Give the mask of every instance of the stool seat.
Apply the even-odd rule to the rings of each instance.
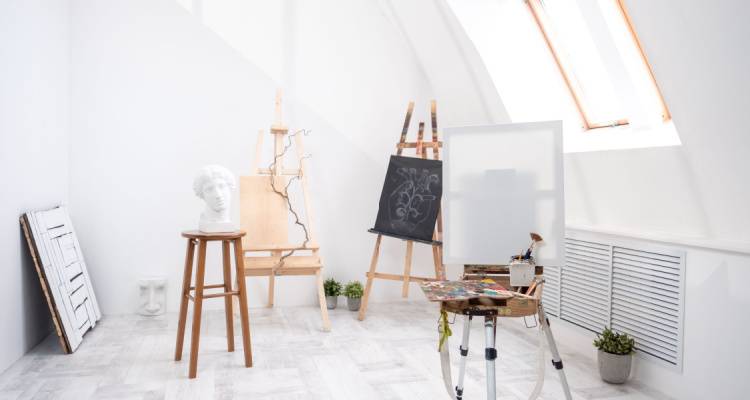
[[[240,238],[246,235],[246,232],[242,230],[239,230],[231,232],[204,232],[197,230],[187,230],[182,232],[182,236],[186,238],[195,239],[200,239],[209,241],[226,240],[235,239]]]
[[[247,296],[244,277],[245,273],[244,258],[241,239],[246,233],[241,230],[230,232],[203,232],[196,230],[182,231],[182,237],[187,238],[187,250],[184,269],[175,353],[175,361],[181,360],[186,326],[188,304],[191,299],[194,303],[189,370],[188,375],[190,379],[197,377],[197,362],[200,336],[202,304],[204,299],[217,298],[224,298],[227,336],[227,351],[234,352],[234,330],[233,326],[232,297],[237,296],[239,300],[245,367],[252,367],[252,358],[247,300]],[[223,283],[206,285],[204,281],[207,243],[212,241],[220,241],[222,245],[223,271]],[[237,289],[232,289],[231,256],[230,258],[231,247],[234,247],[234,255]],[[198,247],[198,259],[196,264],[195,285],[191,285],[195,248]],[[203,293],[207,289],[223,289],[213,293]]]

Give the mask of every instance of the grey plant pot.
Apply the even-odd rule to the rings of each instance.
[[[352,311],[358,311],[360,308],[361,302],[361,298],[355,298],[347,297],[347,305],[349,310]]]
[[[337,307],[338,297],[339,296],[326,296],[326,301],[327,309],[334,309]]]
[[[628,380],[631,370],[632,354],[622,355],[613,354],[598,350],[598,366],[601,378],[606,382],[616,384],[620,384],[624,383]]]

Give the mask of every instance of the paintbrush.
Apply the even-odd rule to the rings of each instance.
[[[536,244],[543,241],[543,239],[539,234],[532,232],[531,231],[530,236],[532,241],[523,258],[524,259],[530,259],[534,248]]]

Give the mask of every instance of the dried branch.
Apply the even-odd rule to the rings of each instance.
[[[296,249],[292,249],[282,256],[279,261],[273,268],[274,272],[278,268],[283,267],[285,259],[293,255],[297,249],[305,249],[310,240],[309,232],[307,226],[301,222],[299,215],[293,207],[288,194],[288,189],[294,181],[301,179],[301,166],[304,159],[311,157],[308,155],[303,156],[299,161],[298,174],[290,178],[283,190],[279,190],[275,184],[274,173],[279,159],[282,159],[286,153],[292,146],[292,138],[301,133],[306,137],[310,131],[303,129],[287,136],[287,142],[282,150],[279,154],[275,154],[273,161],[269,166],[269,171],[271,171],[271,187],[273,191],[284,199],[289,210],[295,219],[294,223],[302,228],[305,238],[301,246]]]

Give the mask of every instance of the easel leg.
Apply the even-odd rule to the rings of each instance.
[[[490,316],[486,316],[484,324],[485,332],[485,339],[486,345],[485,349],[486,369],[487,399],[496,399],[496,385],[495,364],[495,360],[497,357],[497,352],[495,348],[495,318]]]
[[[367,275],[367,280],[361,306],[360,307],[358,318],[360,321],[364,320],[372,287],[375,272],[379,255],[380,244],[383,236],[379,234],[377,237],[372,257],[369,271]]]
[[[542,305],[540,303],[539,310],[539,318],[548,343],[552,356],[552,363],[554,367],[558,371],[559,377],[566,399],[571,400],[572,398],[566,376],[563,370],[563,364],[553,336],[551,330],[549,321],[545,313]]]
[[[274,305],[275,280],[275,269],[272,268],[271,272],[269,276],[268,294],[268,298],[267,307],[271,309]],[[281,252],[277,251],[272,251],[271,254],[274,257],[281,257]]]
[[[327,332],[331,330],[331,325],[328,314],[325,297],[323,283],[322,275],[319,269],[316,273],[316,281],[319,303],[323,324],[323,330]]]
[[[460,348],[460,355],[461,355],[459,372],[457,384],[456,389],[456,399],[461,400],[462,399],[463,391],[463,384],[465,375],[466,365],[468,353],[468,348],[470,329],[471,321],[473,316],[464,316],[464,323],[462,341]]]
[[[407,243],[406,254],[405,258],[404,273],[403,281],[402,296],[404,298],[408,298],[411,268],[413,249],[413,241],[408,240]]]
[[[270,276],[269,274],[268,298],[267,307],[272,308],[274,305],[274,298],[275,276],[273,270]]]
[[[435,275],[436,279],[440,280],[444,280],[444,274],[441,256],[439,246],[433,244],[432,248],[433,258],[435,271]]]

